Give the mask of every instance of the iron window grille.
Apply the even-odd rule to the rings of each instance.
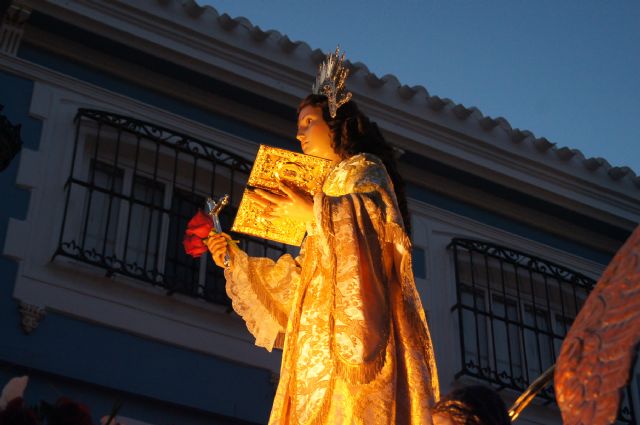
[[[206,196],[230,194],[230,204],[220,216],[224,230],[230,228],[252,165],[249,161],[238,155],[170,129],[113,113],[80,108],[75,118],[75,136],[70,173],[65,185],[66,199],[58,247],[54,255],[66,257],[98,267],[108,276],[120,275],[163,288],[168,294],[181,293],[215,303],[230,305],[224,287],[224,277],[221,269],[214,265],[208,254],[196,260],[185,254],[182,241],[187,222],[203,206]],[[285,245],[240,235],[240,247],[252,255],[275,257],[287,251]]]
[[[494,244],[466,239],[454,238],[448,247],[454,254],[457,301],[451,311],[457,311],[460,330],[461,369],[457,372],[456,377],[469,376],[493,385],[498,389],[508,388],[521,392],[548,368],[555,363],[563,339],[596,281],[584,275],[552,262]],[[627,386],[620,409],[619,420],[624,423],[635,423],[630,390]],[[548,387],[538,395],[546,402],[554,402],[553,387]]]

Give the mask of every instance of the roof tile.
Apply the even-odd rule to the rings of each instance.
[[[597,157],[590,157],[592,158],[585,159],[583,162],[584,166],[590,171],[595,171],[602,166],[609,163],[603,158]]]
[[[555,143],[553,143],[549,142],[546,138],[542,137],[537,139],[536,138],[533,142],[534,147],[535,146],[537,150],[541,152],[545,152],[549,150],[551,148],[555,146]]]
[[[574,157],[576,155],[576,151],[577,150],[566,147],[561,147],[563,148],[556,149],[556,153],[559,158],[565,161],[567,161]]]
[[[480,125],[484,130],[489,131],[493,130],[499,124],[498,120],[492,118],[487,116],[488,117],[484,117],[479,121]]]
[[[440,111],[446,106],[447,102],[437,96],[431,96],[427,99],[427,103],[430,108],[435,111]]]
[[[613,167],[608,170],[608,174],[615,180],[619,180],[624,177],[632,173],[632,177],[635,177],[635,173],[628,167],[624,166],[622,167]]]

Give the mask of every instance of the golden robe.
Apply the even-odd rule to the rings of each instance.
[[[276,262],[267,258],[253,258],[240,251],[234,256],[232,270],[226,272],[227,288],[234,310],[243,317],[258,346],[271,350],[274,346],[283,348],[281,374],[269,422],[274,425],[345,424],[423,425],[432,423],[430,411],[439,391],[433,350],[425,316],[415,285],[411,265],[411,244],[405,232],[391,181],[381,161],[371,154],[358,154],[339,163],[325,179],[323,191],[314,197],[315,224],[310,225],[299,256],[284,255]]]

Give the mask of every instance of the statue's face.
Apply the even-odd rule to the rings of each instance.
[[[298,118],[298,124],[297,139],[300,141],[302,149],[305,154],[311,155],[335,161],[339,160],[339,156],[334,151],[332,147],[332,136],[331,131],[327,123],[323,119],[321,107],[310,105],[306,105],[300,112]]]

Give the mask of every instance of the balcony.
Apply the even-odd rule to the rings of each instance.
[[[72,164],[65,186],[66,199],[58,246],[54,256],[66,257],[92,266],[107,277],[122,276],[144,284],[164,288],[168,295],[179,293],[218,304],[229,305],[222,270],[215,266],[207,254],[196,260],[184,253],[182,239],[187,222],[204,203],[206,196],[230,194],[230,204],[220,216],[224,230],[230,228],[252,165],[250,161],[238,155],[171,129],[104,111],[80,109],[75,118],[75,135]],[[253,255],[276,257],[287,251],[284,245],[240,235],[240,247]]]
[[[555,362],[565,335],[596,282],[588,277],[557,264],[497,245],[473,240],[455,238],[448,246],[454,257],[457,301],[452,310],[457,311],[460,328],[460,368],[455,377],[469,376],[492,385],[497,389],[509,388],[520,394],[540,375]],[[621,405],[618,420],[622,423],[635,423],[630,390],[627,386]],[[553,389],[550,385],[538,395],[547,404],[555,401]]]

